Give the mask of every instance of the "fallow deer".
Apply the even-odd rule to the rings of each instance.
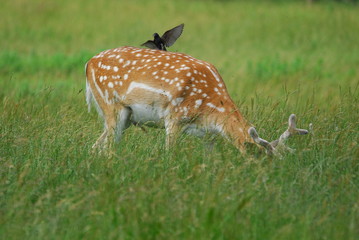
[[[254,143],[265,148],[268,154],[277,154],[278,147],[284,147],[284,141],[294,134],[308,134],[307,130],[296,128],[294,113],[289,118],[289,127],[279,138],[271,143],[259,137],[255,129],[243,116],[230,97],[224,82],[215,67],[211,64],[182,53],[171,52],[131,47],[127,46],[104,51],[90,59],[86,66],[86,99],[90,111],[92,99],[95,104],[98,112],[103,117],[105,124],[104,131],[93,146],[93,148],[106,146],[110,139],[115,136],[115,141],[119,141],[125,129],[132,124],[140,126],[144,125],[162,127],[166,129],[166,147],[169,148],[173,143],[178,133],[182,132],[202,137],[208,134],[214,134],[221,135],[227,139],[242,152],[246,151],[244,142]]]

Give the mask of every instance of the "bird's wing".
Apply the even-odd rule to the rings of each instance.
[[[184,24],[181,24],[165,32],[161,38],[162,38],[164,42],[166,47],[169,47],[173,45],[175,41],[179,38],[182,33],[184,26]]]
[[[143,46],[153,49],[158,49],[158,48],[154,42],[155,41],[149,40],[148,41],[140,45]]]

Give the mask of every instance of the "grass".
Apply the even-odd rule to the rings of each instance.
[[[0,54],[0,235],[2,239],[357,239],[359,235],[359,74],[358,70],[359,58],[358,5],[328,3],[324,2],[308,5],[300,1],[274,3],[263,1],[250,2],[240,1],[112,1],[33,1],[15,0],[5,2],[1,9]],[[290,139],[289,145],[297,150],[295,154],[287,154],[281,159],[271,159],[263,155],[243,156],[225,140],[219,138],[212,153],[208,153],[201,140],[184,135],[172,152],[164,152],[164,130],[129,128],[112,158],[91,153],[90,148],[102,131],[102,124],[94,110],[88,114],[84,96],[84,64],[92,56],[102,50],[124,45],[138,46],[156,31],[163,31],[182,22],[186,23],[184,34],[170,50],[184,52],[212,63],[218,68],[228,87],[231,95],[243,113],[266,139],[275,139],[285,128],[285,123],[290,113],[297,113],[301,128],[313,122],[314,135]]]

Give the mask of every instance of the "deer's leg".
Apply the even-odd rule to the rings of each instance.
[[[115,142],[119,142],[121,140],[123,133],[131,124],[131,119],[130,121],[131,113],[131,109],[124,107],[118,111],[117,120],[117,124],[115,134]]]
[[[115,132],[116,126],[116,112],[114,108],[110,108],[112,109],[107,109],[103,111],[104,120],[105,122],[104,131],[92,147],[93,148],[104,148],[109,147],[110,144],[111,146],[111,142]],[[110,140],[110,142],[109,143],[109,138]]]
[[[166,149],[169,150],[171,146],[173,146],[175,143],[179,133],[180,129],[180,128],[177,122],[173,120],[169,119],[165,121],[166,137]]]
[[[93,145],[92,148],[93,149],[98,148],[103,145],[104,140],[107,134],[106,128],[104,131],[96,141]]]

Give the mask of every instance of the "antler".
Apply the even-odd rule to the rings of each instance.
[[[255,142],[256,143],[262,146],[266,149],[267,154],[280,156],[279,150],[286,150],[292,152],[294,152],[294,150],[285,145],[285,141],[290,137],[294,135],[303,135],[308,134],[308,130],[296,128],[296,118],[295,114],[291,114],[288,120],[288,128],[279,138],[279,139],[273,141],[269,143],[269,142],[259,137],[258,133],[254,127],[251,127],[248,131],[250,135]]]
[[[250,127],[248,131],[250,135],[255,142],[256,143],[261,146],[265,148],[267,153],[270,154],[275,152],[275,148],[267,141],[259,137],[259,136],[255,128],[254,127]]]

